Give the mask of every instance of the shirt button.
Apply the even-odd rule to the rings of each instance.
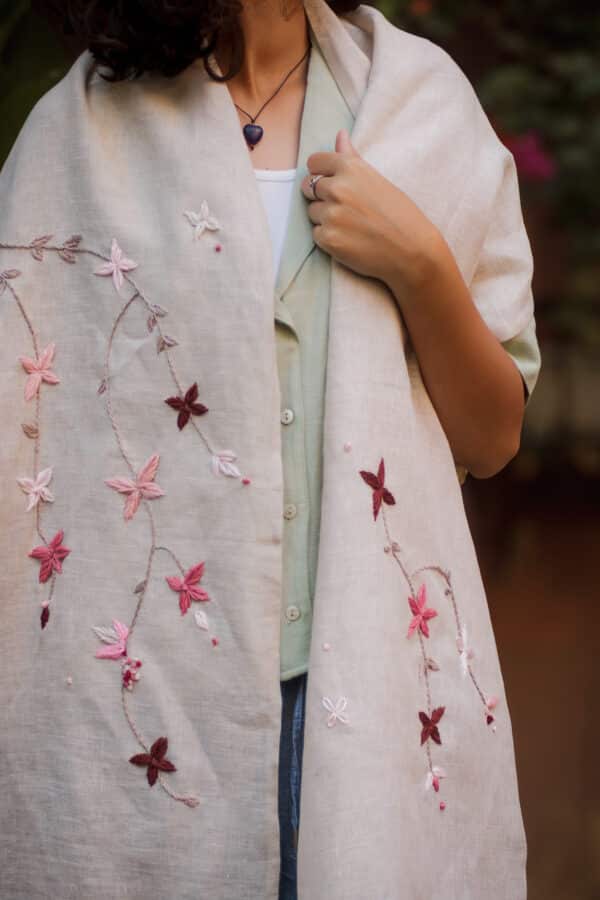
[[[299,608],[294,605],[289,605],[286,610],[286,616],[289,621],[295,621],[299,619],[301,614]]]
[[[293,409],[287,408],[282,411],[281,416],[281,423],[285,425],[291,424],[294,420],[295,416]]]
[[[297,508],[295,504],[291,503],[285,505],[283,514],[285,519],[291,519],[295,517],[297,513]]]

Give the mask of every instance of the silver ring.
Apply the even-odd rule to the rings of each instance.
[[[318,200],[320,199],[316,192],[316,184],[318,180],[325,176],[322,174],[318,174],[316,175],[312,175],[309,180],[309,184],[312,190],[314,198]]]

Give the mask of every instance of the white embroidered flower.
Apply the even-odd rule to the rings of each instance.
[[[208,619],[206,615],[203,610],[196,610],[194,614],[195,621],[197,626],[203,630],[207,630],[208,632],[209,626]]]
[[[96,271],[92,274],[104,276],[112,276],[113,281],[115,288],[118,294],[123,283],[123,274],[121,273],[137,268],[137,263],[123,255],[123,252],[114,237],[111,244],[111,257],[110,261],[103,264],[100,269]]]
[[[439,790],[439,779],[446,777],[446,771],[441,767],[437,766],[433,766],[431,770],[427,774],[425,782],[425,787],[427,791],[433,787],[436,792]]]
[[[28,512],[42,500],[51,502],[55,499],[47,486],[52,478],[52,467],[48,467],[40,471],[35,479],[24,477],[17,478],[17,482],[25,493],[29,495],[29,499],[27,510]]]
[[[219,453],[215,453],[212,457],[212,468],[215,475],[221,474],[230,477],[241,478],[241,473],[234,463],[238,456],[232,450],[226,450]]]
[[[457,646],[459,651],[463,675],[468,674],[469,668],[469,662],[474,656],[474,652],[469,646],[466,626],[461,626],[460,631],[460,635],[457,639]]]
[[[221,226],[216,218],[210,214],[207,201],[203,200],[200,206],[200,214],[193,211],[184,211],[184,215],[188,220],[194,229],[193,239],[199,239],[206,229],[213,231],[219,230]]]
[[[344,713],[348,702],[346,697],[340,697],[335,704],[332,701],[329,697],[323,697],[322,700],[323,705],[329,713],[327,721],[328,727],[333,727],[338,720],[344,724],[348,724],[349,721],[347,717]]]

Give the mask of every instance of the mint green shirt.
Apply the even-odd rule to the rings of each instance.
[[[311,29],[312,52],[309,64],[301,128],[298,163],[287,227],[275,288],[275,321],[278,368],[281,392],[282,457],[284,481],[283,590],[281,617],[281,679],[286,680],[307,671],[311,636],[312,610],[318,555],[322,475],[322,446],[329,307],[330,257],[313,242],[311,222],[300,183],[307,174],[306,159],[312,152],[333,150],[337,131],[345,127],[351,135],[354,119],[321,53]],[[503,344],[519,369],[529,396],[534,388],[540,366],[540,356],[533,321],[522,333]]]

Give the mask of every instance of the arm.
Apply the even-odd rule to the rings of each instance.
[[[378,278],[387,284],[398,303],[418,359],[421,374],[458,466],[466,467],[475,477],[489,477],[501,470],[518,451],[526,398],[521,372],[480,310],[493,321],[500,333],[516,321],[515,308],[522,320],[530,261],[525,260],[520,227],[515,231],[515,203],[513,173],[507,168],[505,185],[510,194],[509,221],[494,219],[470,291],[446,240],[419,207],[404,193],[359,156],[344,129],[337,133],[335,153],[314,153],[306,160],[311,173],[325,176],[318,183],[316,201],[306,178],[301,186],[309,202],[308,213],[314,224],[314,240],[321,248],[358,273]]]
[[[421,242],[422,254],[414,263],[410,277],[395,262],[402,257],[398,244],[401,239],[389,223],[382,236],[382,276],[398,302],[419,362],[422,377],[447,437],[457,464],[465,466],[474,477],[487,478],[501,470],[518,452],[525,405],[525,392],[521,375],[512,359],[486,325],[474,303],[449,247],[440,232],[432,226],[430,236]]]

